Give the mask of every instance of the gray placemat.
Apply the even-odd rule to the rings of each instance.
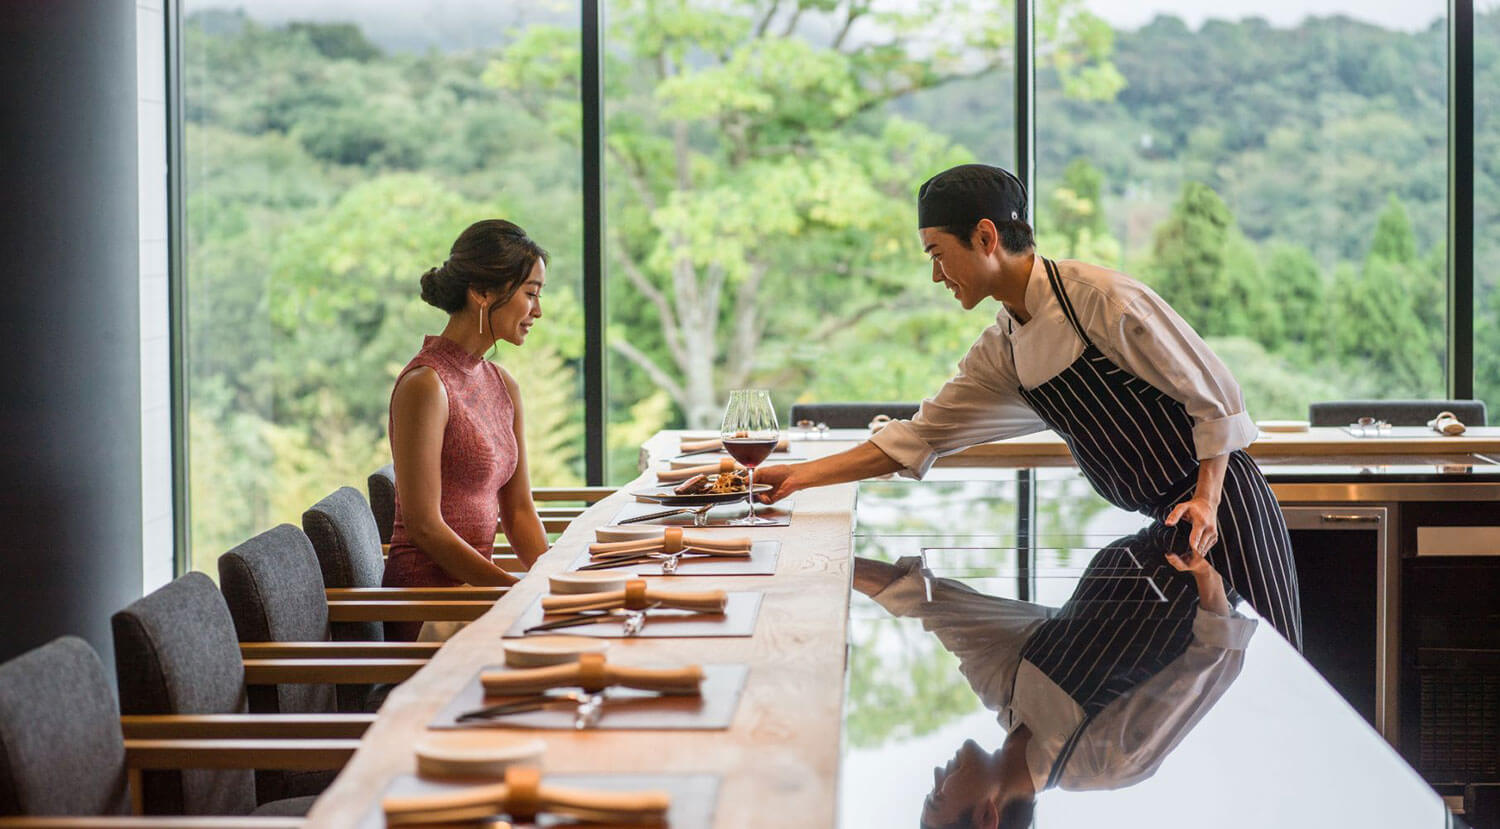
[[[775,539],[764,539],[752,543],[750,555],[744,558],[683,556],[673,577],[701,576],[775,575],[781,542]],[[599,572],[615,573],[626,577],[664,576],[659,562],[643,562],[624,566],[600,569]],[[592,562],[588,551],[584,550],[569,568],[574,571]]]
[[[702,774],[544,774],[543,782],[557,786],[608,791],[631,791],[664,790],[670,794],[671,802],[666,823],[652,825],[675,829],[706,829],[711,826],[716,805],[719,780],[718,775]],[[497,782],[490,779],[456,779],[438,780],[409,775],[400,775],[392,779],[382,795],[406,796],[444,792]],[[360,829],[384,829],[386,822],[378,799],[359,825]],[[576,825],[568,819],[541,815],[536,823],[515,823],[516,829]],[[589,823],[589,827],[603,827],[605,824]],[[503,817],[498,814],[492,823],[498,822]]]
[[[695,529],[710,528],[728,528],[738,530],[756,529],[752,527],[729,525],[729,521],[746,516],[748,512],[746,503],[741,499],[733,502],[711,506],[705,517],[705,522],[701,527],[694,523],[695,517],[690,513],[683,513],[642,523],[654,526],[676,526]],[[773,504],[756,504],[756,515],[773,519],[774,523],[758,525],[763,527],[780,526],[789,526],[795,499],[789,498]],[[626,503],[608,523],[616,524],[629,518],[667,510],[672,507],[654,503],[632,501]]]
[[[749,669],[743,664],[703,665],[704,679],[699,696],[671,696],[630,689],[612,688],[605,691],[605,701],[595,728],[601,730],[724,730],[730,727]],[[561,703],[544,709],[479,721],[459,722],[458,717],[463,713],[518,697],[486,697],[479,677],[483,672],[507,670],[502,666],[488,666],[475,674],[454,699],[437,714],[427,727],[434,729],[504,728],[523,728],[573,731],[576,706]]]
[[[725,614],[705,614],[659,608],[648,611],[645,626],[634,636],[642,638],[744,637],[753,635],[761,601],[760,592],[728,592]],[[608,620],[537,633],[587,636],[599,638],[624,638],[623,621]],[[543,621],[544,615],[539,596],[504,634],[505,639],[525,636],[524,630]]]

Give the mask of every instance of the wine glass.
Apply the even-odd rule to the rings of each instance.
[[[721,427],[721,438],[724,450],[748,470],[747,497],[749,512],[746,517],[727,522],[734,525],[762,525],[777,523],[773,520],[755,515],[754,470],[775,448],[780,438],[776,415],[768,391],[761,389],[739,389],[730,392]]]

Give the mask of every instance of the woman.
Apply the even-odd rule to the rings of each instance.
[[[503,220],[483,220],[468,227],[453,244],[448,261],[421,276],[421,299],[450,314],[442,334],[425,338],[422,348],[399,375],[391,397],[389,429],[396,481],[396,514],[383,586],[510,585],[518,580],[490,559],[498,522],[520,560],[529,567],[549,546],[532,499],[526,460],[521,397],[513,376],[483,356],[501,339],[520,347],[541,313],[540,296],[545,280],[548,254],[517,225]],[[415,639],[421,623],[389,623],[386,637],[401,640]]]

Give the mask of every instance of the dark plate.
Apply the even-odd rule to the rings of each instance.
[[[661,486],[632,492],[638,498],[670,506],[686,506],[717,503],[725,503],[745,500],[747,494],[743,491],[728,493],[704,493],[685,495],[679,495],[674,492],[672,486]],[[767,484],[757,484],[754,488],[754,493],[763,493],[770,490],[771,486]]]

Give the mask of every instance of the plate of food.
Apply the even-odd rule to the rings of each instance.
[[[729,502],[746,499],[747,474],[742,468],[729,473],[699,474],[677,485],[660,486],[633,492],[638,498],[666,505],[696,505]],[[755,493],[768,492],[772,486],[759,484],[755,486]]]

